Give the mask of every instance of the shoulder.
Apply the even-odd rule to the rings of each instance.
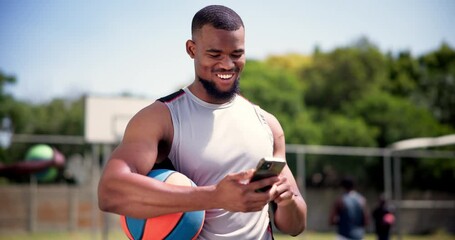
[[[135,114],[128,124],[127,129],[125,133],[128,136],[133,136],[140,137],[138,136],[150,137],[154,136],[160,140],[162,139],[164,140],[170,136],[171,136],[172,126],[172,121],[170,115],[169,110],[165,103],[159,101],[155,101],[155,102],[145,107]]]
[[[165,103],[159,101],[155,101],[155,102],[145,107],[135,114],[131,120],[132,122],[137,123],[146,122],[149,120],[160,120],[163,116],[164,115],[169,112],[168,108]]]
[[[185,90],[181,89],[168,95],[160,98],[155,101],[155,102],[144,108],[136,114],[133,118],[133,120],[142,121],[142,120],[146,121],[150,120],[155,121],[162,121],[166,122],[170,120],[170,115],[169,104],[173,103],[178,99],[185,95]]]
[[[185,92],[183,89],[181,89],[164,97],[158,99],[157,101],[160,102],[165,103],[169,103],[174,101],[179,98],[186,93]]]
[[[274,115],[270,113],[259,107],[257,107],[259,112],[264,118],[267,123],[270,127],[274,136],[282,135],[283,134],[283,130],[279,121]]]

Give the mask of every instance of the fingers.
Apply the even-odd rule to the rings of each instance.
[[[223,194],[224,203],[222,208],[230,211],[247,212],[260,211],[268,202],[273,201],[281,206],[287,205],[293,201],[294,195],[291,189],[291,185],[285,176],[270,177],[249,183],[249,179],[253,176],[254,169],[250,170],[228,175],[219,187],[222,190]],[[264,192],[257,192],[257,190],[268,186],[271,188]]]
[[[232,204],[236,206],[231,206],[233,211],[246,212],[260,211],[270,200],[270,197],[268,193],[258,193],[256,192],[248,186],[247,185],[243,185],[238,187],[242,189],[239,195],[235,196],[229,204]]]
[[[257,183],[251,186],[248,182],[252,175],[254,171],[250,171],[241,172],[241,173],[230,174],[217,184],[216,188],[217,196],[215,200],[220,202],[220,207],[229,211],[240,212],[246,212],[259,211],[271,200],[268,193],[255,193],[256,188],[254,187]],[[241,182],[246,180],[246,182],[244,183]]]
[[[279,177],[271,177],[267,178],[251,182],[247,185],[252,189],[256,191],[257,190],[261,190],[258,192],[264,192],[269,190],[270,188],[271,187],[278,182],[279,182]]]
[[[268,194],[264,193],[251,193],[250,197],[246,198],[245,197],[245,201],[247,199],[247,201],[243,203],[243,209],[240,211],[245,212],[249,212],[258,211],[262,210],[265,205],[268,204],[269,200],[269,198]]]
[[[281,176],[279,181],[276,184],[274,190],[274,195],[275,197],[273,201],[278,204],[278,205],[283,206],[288,204],[293,200],[294,194],[291,189],[291,187],[286,177],[282,176]]]

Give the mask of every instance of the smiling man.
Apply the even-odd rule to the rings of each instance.
[[[194,60],[195,76],[194,81],[188,86],[153,103],[136,114],[129,123],[122,141],[112,154],[105,168],[99,184],[99,205],[102,210],[138,218],[148,218],[176,212],[206,210],[206,217],[199,239],[274,239],[269,222],[273,221],[279,230],[294,236],[299,234],[305,229],[307,208],[290,169],[286,166],[279,176],[248,183],[253,174],[252,170],[261,158],[268,157],[285,158],[285,142],[283,129],[275,117],[240,96],[238,87],[241,73],[245,65],[245,30],[242,20],[232,9],[217,5],[210,5],[195,13],[192,24],[192,38],[186,42],[186,52]],[[175,169],[192,179],[198,187],[173,186],[157,181],[146,176],[156,165],[170,162]],[[268,191],[259,193],[255,190],[272,185]],[[269,203],[272,204],[273,213],[269,215]]]

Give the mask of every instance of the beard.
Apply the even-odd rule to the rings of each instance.
[[[232,99],[232,98],[235,94],[239,93],[239,78],[235,79],[235,80],[231,88],[227,91],[222,91],[217,88],[214,82],[204,79],[198,76],[198,80],[200,81],[204,88],[210,96],[218,100],[220,100],[224,101]]]

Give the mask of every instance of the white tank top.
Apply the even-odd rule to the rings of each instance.
[[[176,169],[190,178],[199,186],[214,185],[230,173],[237,173],[248,169],[255,168],[259,160],[263,157],[273,157],[273,137],[270,128],[258,111],[257,107],[237,94],[230,102],[223,104],[211,104],[203,101],[191,93],[187,87],[173,94],[161,99],[169,108],[173,122],[174,134],[171,150],[168,156]],[[268,206],[266,205],[261,211],[246,213],[225,211],[224,209],[217,209],[207,210],[204,224],[199,239],[215,240],[230,239],[234,240],[245,239],[257,240],[262,239],[273,239],[268,228],[269,224]]]

